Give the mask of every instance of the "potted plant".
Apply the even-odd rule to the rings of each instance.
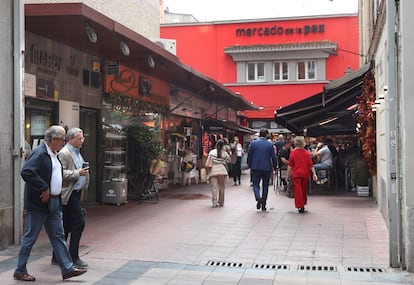
[[[138,175],[146,174],[150,169],[150,163],[154,160],[158,159],[162,151],[162,146],[160,141],[156,137],[155,131],[151,128],[144,126],[130,126],[127,131],[128,139],[128,151],[129,171]]]

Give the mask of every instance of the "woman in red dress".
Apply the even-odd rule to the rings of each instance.
[[[318,179],[313,164],[310,153],[304,149],[305,143],[304,137],[300,136],[296,136],[294,140],[295,145],[295,149],[291,151],[289,159],[288,172],[288,178],[292,178],[294,192],[295,206],[298,209],[299,213],[304,213],[307,202],[307,191],[310,172],[311,169],[313,177],[314,182]]]

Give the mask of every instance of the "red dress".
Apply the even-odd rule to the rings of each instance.
[[[310,170],[313,166],[313,164],[310,153],[307,150],[300,148],[293,150],[290,154],[289,161],[289,165],[292,169],[292,180],[294,189],[295,207],[298,208],[303,208],[307,203],[307,194],[308,182],[310,174]]]

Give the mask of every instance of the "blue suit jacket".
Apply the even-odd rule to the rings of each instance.
[[[258,170],[271,171],[277,167],[277,161],[273,144],[266,139],[261,137],[251,142],[248,151],[248,165],[251,170]]]
[[[39,146],[34,149],[29,157],[24,164],[21,171],[21,175],[26,184],[25,185],[25,194],[24,199],[25,209],[34,210],[39,210],[44,212],[48,212],[48,203],[42,203],[40,196],[43,191],[50,189],[51,176],[52,172],[52,164],[51,159],[47,151],[45,143],[41,143]]]

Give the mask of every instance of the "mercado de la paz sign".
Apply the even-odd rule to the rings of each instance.
[[[236,29],[236,36],[238,37],[249,36],[247,37],[254,36],[279,36],[284,35],[303,34],[305,35],[319,33],[325,33],[325,24],[315,24],[313,25],[305,25],[302,27],[287,27],[279,26],[275,25],[271,27],[264,27],[244,28],[240,28]]]

